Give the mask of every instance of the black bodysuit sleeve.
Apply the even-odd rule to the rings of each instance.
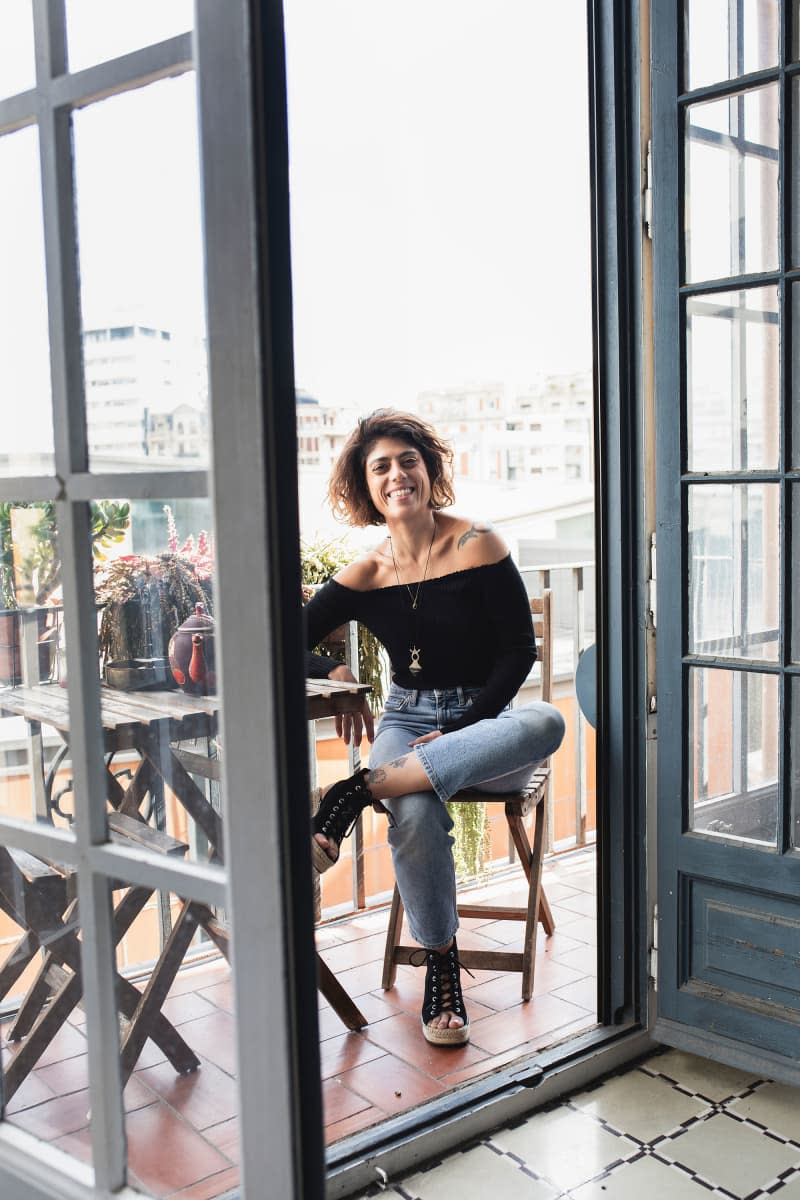
[[[352,591],[331,580],[318,590],[304,608],[306,627],[306,676],[310,678],[327,678],[332,670],[342,665],[338,660],[314,653],[313,649],[329,634],[352,618]]]
[[[494,666],[485,685],[464,714],[458,719],[443,726],[443,734],[466,727],[488,717],[495,717],[514,697],[536,661],[536,649],[530,605],[522,578],[512,559],[509,555],[491,570],[478,572],[476,576],[483,593],[479,598],[485,613],[487,639],[492,639],[495,649]]]

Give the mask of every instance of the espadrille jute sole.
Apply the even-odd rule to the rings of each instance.
[[[469,1041],[470,1035],[470,1028],[468,1023],[460,1027],[447,1027],[441,1028],[428,1026],[421,1018],[423,1036],[428,1042],[441,1045],[462,1045]]]
[[[314,868],[320,875],[335,865],[337,860],[331,859],[321,845],[312,836],[312,863]]]

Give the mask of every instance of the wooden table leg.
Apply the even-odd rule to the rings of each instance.
[[[369,1023],[319,954],[317,952],[317,958],[319,973],[319,989],[325,998],[346,1026],[352,1030],[360,1030]]]
[[[25,1010],[26,1043],[14,1057],[4,1075],[5,1094],[8,1098],[30,1071],[82,996],[82,977],[77,915],[77,909],[74,904],[70,910],[71,924],[63,927],[63,934],[53,942],[54,914],[46,922],[46,931],[50,948],[45,962],[37,978],[36,996]],[[199,1067],[199,1060],[175,1028],[159,1011],[151,1020],[148,1034],[179,1073],[186,1073]],[[114,910],[115,945],[121,940],[149,899],[153,889],[131,887]],[[142,994],[129,980],[117,975],[118,1003],[123,1016],[133,1021],[142,1000]],[[70,968],[71,974],[64,978],[47,1008],[43,1008],[43,987],[46,977],[60,974],[61,963]],[[33,934],[38,937],[40,931],[33,929]],[[15,1025],[16,1036],[22,1036]],[[47,994],[52,990],[47,982]]]
[[[197,915],[193,901],[184,901],[182,908],[160,957],[131,1018],[128,1030],[122,1042],[121,1066],[123,1086],[127,1083],[146,1040],[151,1037],[153,1024],[162,1016],[160,1011],[198,925]]]

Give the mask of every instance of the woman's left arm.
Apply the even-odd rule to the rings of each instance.
[[[482,574],[483,603],[487,621],[487,637],[494,642],[495,656],[494,666],[485,685],[462,716],[442,727],[444,733],[468,726],[487,717],[495,717],[512,700],[527,677],[536,659],[536,648],[530,606],[524,583],[510,555]]]

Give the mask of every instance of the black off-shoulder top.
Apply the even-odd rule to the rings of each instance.
[[[416,612],[405,584],[364,591],[353,590],[332,580],[325,584],[305,607],[309,651],[335,629],[352,619],[360,622],[372,631],[390,655],[393,679],[409,690],[460,687],[481,688],[467,712],[442,732],[448,732],[497,715],[515,695],[537,657],[528,597],[520,574],[509,555],[497,563],[478,566],[424,581],[420,589]],[[337,662],[309,652],[306,669],[310,677],[326,677]],[[419,648],[420,673],[410,671],[411,646]],[[416,593],[416,583],[411,583],[411,594]]]

